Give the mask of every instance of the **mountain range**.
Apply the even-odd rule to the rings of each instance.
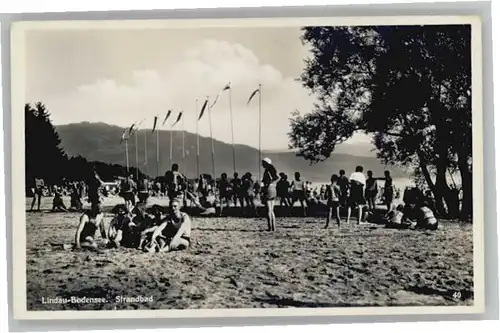
[[[126,165],[126,148],[128,144],[129,166],[136,166],[136,141],[139,168],[144,172],[152,176],[163,175],[170,167],[172,163],[178,163],[182,172],[189,177],[194,177],[197,173],[197,135],[189,132],[184,132],[185,157],[182,156],[182,131],[159,131],[159,162],[157,163],[157,149],[156,140],[157,133],[153,133],[149,130],[139,130],[137,137],[133,134],[127,144],[119,142],[124,128],[103,123],[83,122],[56,126],[57,131],[62,141],[61,145],[69,156],[76,156],[80,155],[91,161],[99,161],[109,163]],[[347,174],[351,173],[357,165],[362,165],[365,170],[372,170],[375,176],[382,178],[384,170],[390,170],[393,177],[407,177],[405,170],[385,166],[374,156],[367,156],[370,150],[365,144],[362,148],[359,144],[342,144],[326,161],[312,164],[290,151],[266,151],[262,153],[262,157],[269,157],[279,172],[285,172],[291,179],[293,172],[298,171],[308,180],[315,182],[324,182],[328,181],[332,173],[337,173],[341,169],[345,169]],[[241,175],[247,171],[257,176],[260,166],[258,149],[245,145],[235,144],[236,170]],[[214,139],[215,170],[218,176],[224,171],[231,177],[233,170],[233,162],[232,145]],[[211,144],[211,138],[199,136],[199,161],[201,173],[212,173]],[[171,135],[173,140],[172,149],[172,162],[170,158],[170,139]],[[361,156],[345,153],[359,151]]]

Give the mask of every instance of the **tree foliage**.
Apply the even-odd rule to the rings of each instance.
[[[303,116],[295,114],[291,120],[290,147],[297,149],[299,155],[313,162],[319,162],[329,157],[335,146],[349,138],[357,131],[373,134],[373,142],[377,149],[377,156],[387,163],[419,168],[438,199],[446,198],[449,189],[446,179],[446,170],[458,168],[462,177],[464,203],[471,199],[472,188],[468,179],[472,171],[471,60],[470,25],[431,25],[424,26],[313,27],[303,27],[302,43],[310,46],[312,56],[305,61],[305,69],[300,79],[304,86],[318,97],[318,102],[310,113]],[[469,204],[463,204],[464,215],[471,215]]]

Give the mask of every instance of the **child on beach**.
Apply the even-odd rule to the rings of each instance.
[[[61,188],[57,187],[55,187],[54,191],[54,195],[52,212],[65,212],[68,210],[67,209],[62,198],[62,192]]]
[[[407,229],[412,228],[412,223],[405,217],[404,212],[404,205],[401,204],[396,207],[396,209],[391,209],[386,215],[386,228],[401,229]]]
[[[332,175],[331,179],[331,183],[326,187],[326,191],[325,195],[327,200],[327,204],[328,210],[327,219],[325,229],[328,228],[330,221],[332,217],[332,213],[335,212],[335,216],[337,223],[338,227],[340,227],[340,204],[341,190],[338,184],[339,177],[336,175]]]

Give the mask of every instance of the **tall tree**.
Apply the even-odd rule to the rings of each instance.
[[[461,172],[463,188],[462,217],[470,216],[472,188],[468,180],[471,175],[471,150],[470,73],[470,26],[407,26],[389,27],[304,27],[302,41],[311,47],[312,57],[308,59],[300,81],[317,96],[319,101],[312,112],[303,116],[295,114],[291,121],[291,148],[298,148],[298,154],[315,163],[329,157],[335,146],[349,138],[358,130],[373,134],[373,142],[378,149],[378,156],[387,163],[418,167],[437,199],[440,213],[444,213],[443,198],[450,205],[451,201],[446,172],[462,162]],[[457,135],[467,137],[459,143],[453,143]]]
[[[29,104],[25,104],[25,170],[27,185],[30,185],[34,177],[40,177],[50,184],[58,184],[65,175],[67,157],[60,145],[61,141],[50,120],[50,115],[44,104],[38,102],[33,106]]]

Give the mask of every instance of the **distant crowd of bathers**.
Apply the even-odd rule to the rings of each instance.
[[[327,214],[325,228],[329,227],[331,220],[335,218],[337,226],[341,226],[341,210],[346,213],[346,224],[350,221],[352,209],[357,211],[357,223],[381,223],[391,228],[411,229],[416,228],[435,230],[438,225],[434,212],[435,204],[430,191],[423,192],[414,186],[406,188],[401,203],[395,204],[400,197],[400,190],[395,187],[389,171],[385,171],[384,177],[374,177],[372,171],[367,171],[364,175],[362,166],[357,166],[349,178],[344,170],[332,175],[329,183],[313,188],[312,183],[303,179],[298,171],[290,182],[284,172],[278,173],[270,158],[263,158],[262,165],[264,172],[261,181],[256,181],[252,174],[247,172],[240,178],[236,172],[230,180],[225,172],[216,181],[211,175],[203,174],[198,178],[191,181],[180,172],[178,164],[173,164],[163,177],[152,180],[141,174],[137,180],[132,173],[121,179],[115,187],[107,188],[95,169],[86,181],[72,181],[63,186],[55,186],[50,189],[54,197],[52,211],[84,211],[83,225],[90,221],[95,225],[97,216],[103,212],[101,206],[103,197],[118,195],[125,201],[113,208],[114,220],[110,229],[102,232],[116,245],[125,242],[143,249],[160,251],[188,246],[185,238],[177,237],[173,243],[161,241],[169,235],[160,235],[171,223],[160,228],[165,218],[161,216],[166,213],[170,220],[183,221],[189,219],[188,215],[180,210],[184,207],[198,207],[201,215],[215,215],[222,216],[225,208],[238,207],[243,211],[257,214],[257,203],[264,206],[269,231],[276,231],[275,201],[288,210],[299,202],[304,217],[313,215],[312,209],[321,203],[326,208]],[[35,177],[31,210],[37,205],[38,210],[46,189],[43,179]],[[166,206],[154,205],[146,210],[149,197],[169,198]],[[92,232],[86,232],[82,229],[84,236],[78,235],[78,242],[87,242]],[[91,209],[83,210],[83,202],[86,197]],[[69,209],[64,202],[64,196],[69,194],[70,200]],[[385,210],[381,215],[376,203],[382,203]],[[384,181],[384,185],[379,189],[378,180]],[[136,228],[138,224],[148,225],[144,228]],[[189,238],[190,232],[183,236]]]

